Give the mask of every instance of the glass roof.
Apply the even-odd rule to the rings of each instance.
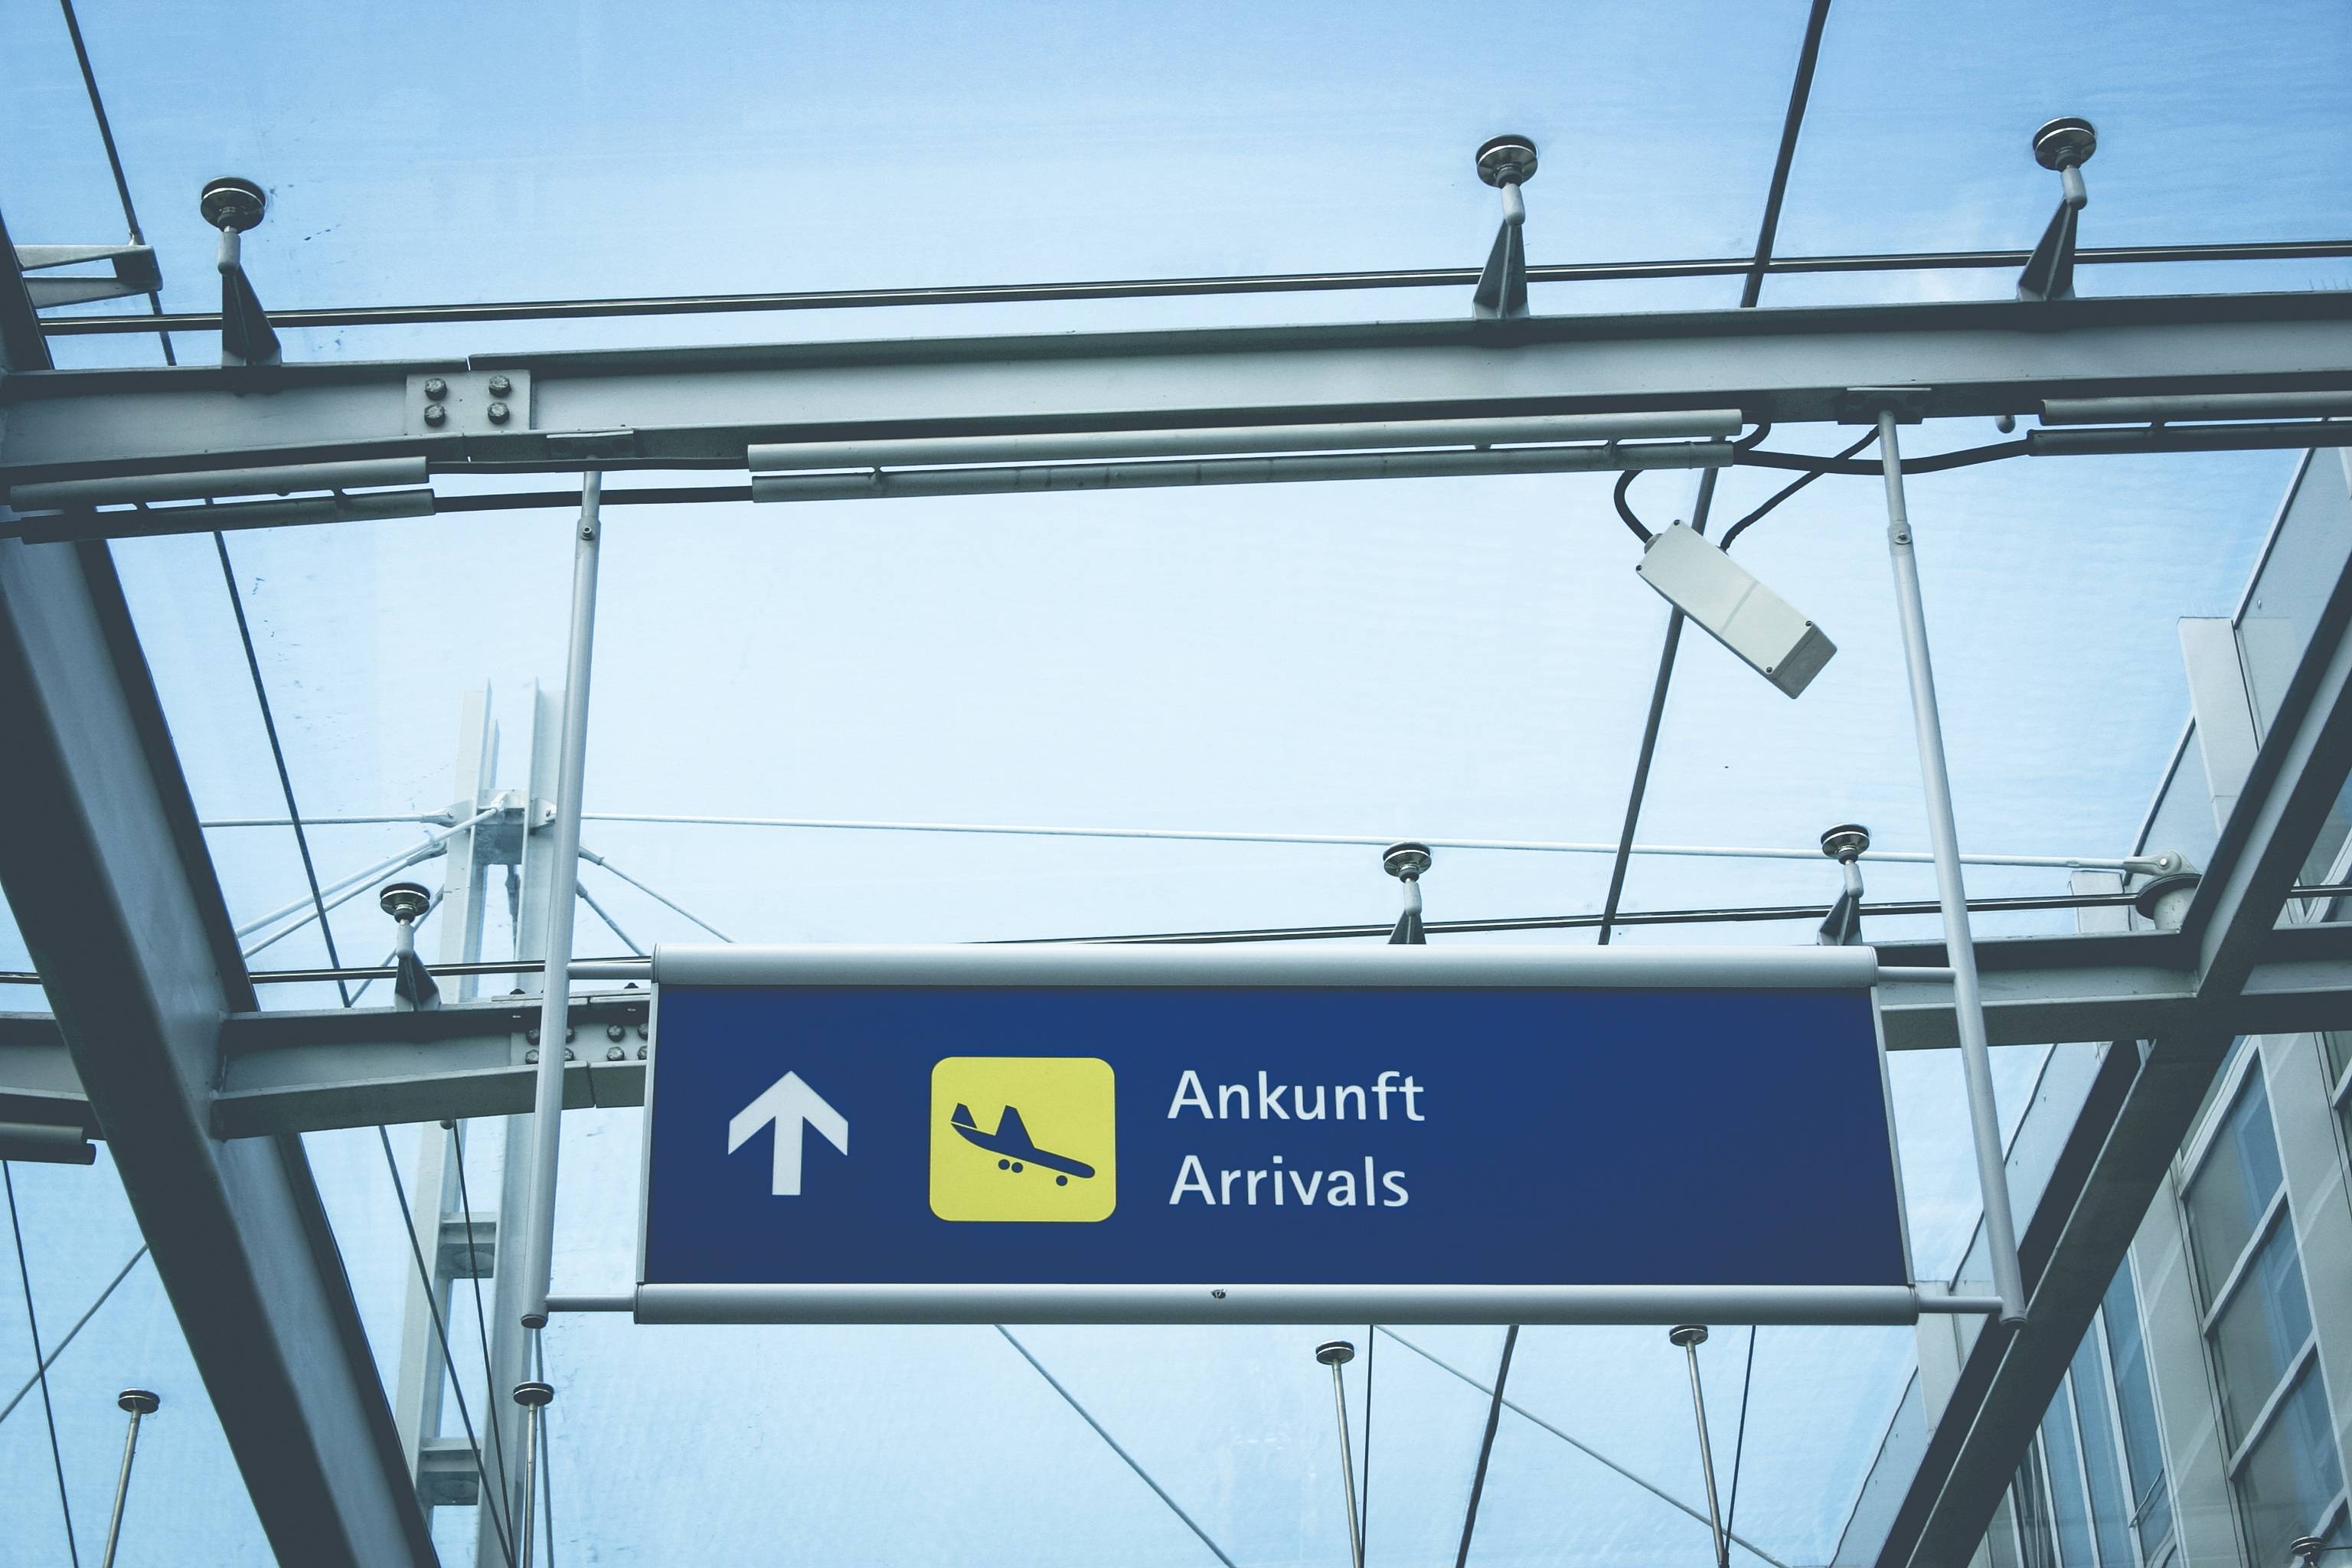
[[[1546,161],[1527,195],[1533,262],[1747,256],[1755,243],[1806,7],[1682,0],[1640,8],[1226,5],[1142,16],[1056,6],[672,6],[656,25],[609,4],[445,17],[272,3],[87,11],[82,22],[171,311],[217,304],[199,184],[237,171],[272,193],[246,259],[270,308],[1476,265],[1496,221],[1469,151],[1498,130],[1532,134]],[[677,908],[591,867],[579,953],[701,937],[679,907],[740,940],[934,942],[1387,921],[1397,897],[1371,847],[783,828],[610,820],[629,814],[1613,842],[1622,825],[1666,609],[1637,581],[1604,475],[898,502],[628,508],[608,524],[583,841]],[[551,1328],[555,1543],[568,1562],[794,1552],[857,1561],[1344,1563],[1328,1379],[1308,1348],[1339,1333],[1369,1351],[1348,1370],[1375,1564],[1443,1560],[1457,1543],[1503,1336],[1492,1328],[1043,1329],[656,1329],[590,1314]],[[2322,2],[2242,16],[2181,2],[2084,20],[2002,5],[1833,10],[1790,186],[1779,255],[2030,247],[2056,195],[2026,138],[2054,113],[2099,123],[2084,245],[2333,237],[2352,230],[2352,17]],[[571,520],[536,511],[229,535],[113,547],[200,815],[213,824],[286,816],[229,586],[233,583],[322,883],[416,847],[449,805],[463,702],[489,689],[503,788],[524,785],[535,688],[562,680]],[[1915,480],[1911,493],[1966,846],[2021,854],[2126,854],[2188,713],[2174,622],[2231,612],[2295,460],[2286,453],[2004,463]],[[1925,847],[1875,481],[1828,480],[1742,538],[1739,554],[1829,629],[1840,656],[1790,704],[1702,637],[1684,638],[1640,826],[1643,843],[1806,847],[1832,822],[1865,820],[1885,847]],[[1476,1563],[1667,1563],[1706,1549],[1684,1364],[1655,1330],[1532,1329],[1519,1337],[1478,1516]],[[1739,1466],[1738,1563],[1825,1563],[1915,1363],[1906,1330],[1763,1329],[1722,1331],[1702,1353],[1718,1467]],[[1466,288],[1066,304],[288,331],[289,362],[533,348],[1464,315]],[[59,1432],[82,1541],[106,1499],[126,1377],[166,1393],[137,1500],[231,1563],[266,1551],[151,1268],[138,1266],[60,1362]],[[0,196],[19,243],[112,240],[123,221],[61,22],[26,5],[0,12],[13,88]],[[41,1324],[73,1321],[138,1245],[104,1156],[97,1171],[16,1167]],[[1920,1277],[1958,1267],[1977,1216],[1956,1059],[1912,1052],[1891,1068]],[[618,1289],[634,1261],[638,1113],[567,1117],[557,1289]],[[375,1132],[307,1139],[381,1364],[394,1366],[411,1266]],[[1607,892],[1607,854],[1440,850],[1426,888],[1431,919],[1591,913]],[[1826,903],[1838,884],[1822,860],[1640,857],[1625,882],[1628,910]],[[209,843],[240,926],[308,897],[299,847],[284,826],[214,826]],[[1773,276],[1763,306],[2009,296],[2008,269]],[[2084,294],[2346,286],[2346,261],[2084,268]],[[1731,307],[1738,279],[1536,285],[1537,313]],[[29,1406],[0,1421],[0,1516],[54,1524],[46,1430]],[[1803,922],[1623,928],[1631,942],[1809,942]],[[376,963],[392,928],[364,895],[328,922],[343,965]],[[53,338],[60,365],[156,363],[146,335]],[[1652,524],[1693,514],[1695,478],[1660,472],[1631,492]],[[1979,867],[1977,894],[2064,892],[2063,869]],[[1713,503],[1718,531],[1786,478],[1731,471]],[[315,922],[253,954],[257,970],[327,963]],[[1995,1054],[2012,1126],[2048,1053]],[[21,1300],[0,1289],[0,1369],[31,1365]],[[474,1201],[498,1191],[498,1124],[468,1131]],[[1875,864],[1872,898],[1931,898],[1926,868]],[[2065,910],[1985,916],[1984,935],[2072,930]],[[268,984],[265,1006],[335,1006],[332,985]],[[448,1325],[481,1408],[469,1298]],[[469,1560],[472,1513],[441,1510],[445,1556]],[[1775,445],[1828,452],[1846,432],[1800,430]],[[1932,919],[1885,919],[1874,938],[1931,936]],[[510,949],[504,900],[492,897],[487,953]],[[0,909],[0,969],[30,967]],[[1939,425],[1920,451],[1993,438]],[[181,332],[181,357],[208,363],[217,340]],[[413,1194],[415,1130],[392,1138]],[[955,1401],[998,1413],[979,1439]],[[164,1560],[134,1531],[124,1563]]]

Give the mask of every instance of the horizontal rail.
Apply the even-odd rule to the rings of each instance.
[[[1055,1322],[1320,1323],[1374,1321],[1383,1323],[1663,1324],[1697,1321],[1717,1324],[1909,1324],[1924,1310],[1974,1310],[1959,1299],[1924,1294],[1908,1286],[1289,1285],[1204,1282],[1197,1285],[639,1285],[633,1300],[639,1323],[1024,1323]],[[610,1310],[609,1297],[590,1297],[586,1310]]]
[[[1038,463],[826,472],[756,473],[751,485],[753,501],[766,503],[1003,494],[1024,494],[1292,482],[1321,482],[1727,467],[1735,459],[1734,447],[1724,441],[1662,441],[1631,444],[1599,444],[1094,462]],[[1195,445],[1218,445],[1222,432],[1196,435]]]
[[[1480,274],[1474,267],[996,285],[972,285],[278,310],[269,313],[272,325],[283,329],[730,313],[1356,290],[1472,286]],[[2077,266],[2324,259],[2352,256],[2352,240],[2296,241],[2086,247],[2074,253]],[[1770,258],[1763,267],[1771,275],[2013,268],[2024,266],[2031,253],[2022,249],[1837,255]],[[1537,265],[1527,268],[1529,283],[1619,281],[1746,275],[1755,264],[1749,257]],[[219,331],[222,319],[215,312],[142,316],[109,314],[41,319],[42,331],[51,336]]]
[[[872,831],[1202,842],[1254,843],[1384,847],[1405,835],[1318,834],[1260,831],[782,817],[587,811],[583,821],[850,831]],[[2160,857],[2097,858],[1979,852],[1963,854],[1964,863],[2055,868],[2155,872],[2170,865]],[[1420,837],[1414,840],[1433,848],[1514,852],[1616,854],[1614,842]],[[1814,860],[1824,858],[1820,848],[1642,844],[1633,847],[1633,854],[1707,858]],[[1932,864],[1929,852],[1874,849],[1864,852],[1864,860],[1894,864]]]
[[[1202,429],[1079,431],[933,438],[766,443],[749,447],[746,463],[754,475],[799,470],[1012,462],[1034,462],[1338,450],[1731,437],[1738,434],[1745,421],[1738,408],[1495,418],[1280,425]]]

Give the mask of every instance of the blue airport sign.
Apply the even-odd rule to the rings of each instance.
[[[1867,950],[1609,952],[1606,949],[1383,949],[1327,953],[960,948],[927,950],[666,949],[657,960],[639,1315],[772,1319],[1339,1318],[1341,1307],[1391,1305],[1388,1316],[1639,1317],[1686,1300],[1723,1320],[1907,1320],[1910,1281]]]

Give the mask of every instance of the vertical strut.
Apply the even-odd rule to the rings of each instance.
[[[579,863],[579,843],[601,534],[601,474],[584,474],[577,540],[558,792],[553,826],[552,873],[547,905],[547,942],[530,1151],[530,1205],[519,1230],[522,1324],[535,1330],[545,1324],[551,1272],[568,1016],[569,976]]]
[[[1895,412],[1883,408],[1877,416],[1889,521],[1889,544],[1947,949],[1953,977],[1955,1006],[1990,1255],[2003,1324],[2023,1324],[2026,1309],[1977,969],[1913,540],[1907,516]]]

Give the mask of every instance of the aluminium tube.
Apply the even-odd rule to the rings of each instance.
[[[1658,468],[1721,468],[1734,461],[1735,448],[1724,440],[1697,440],[1356,452],[1143,460],[754,473],[751,499],[762,503],[994,494],[1034,494],[1245,484],[1464,477]]]
[[[1109,430],[751,445],[746,464],[754,474],[794,470],[982,463],[1209,456],[1256,452],[1301,452],[1390,447],[1464,447],[1658,437],[1721,437],[1738,435],[1745,421],[1740,410],[1729,409],[1200,427],[1150,430]]]
[[[547,957],[543,985],[530,1150],[530,1203],[521,1230],[522,1324],[534,1330],[544,1325],[551,1277],[572,954],[579,865],[579,842],[601,533],[601,474],[585,474],[578,529],[559,778],[547,918]]]
[[[1990,1261],[2004,1324],[2024,1322],[2026,1308],[2000,1125],[1937,702],[1924,619],[1924,608],[1905,495],[1895,416],[1891,410],[1881,410],[1878,425],[1889,521],[1888,538],[1946,942],[1952,972],[1955,1019],[1959,1038]]]

